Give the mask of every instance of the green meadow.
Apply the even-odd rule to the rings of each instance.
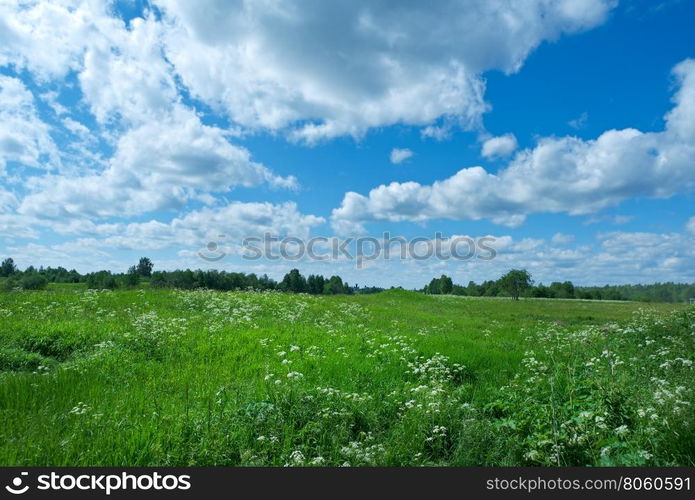
[[[89,291],[77,286],[54,286],[45,291],[0,293],[0,465],[86,465],[378,466],[423,465],[695,465],[695,367],[695,309],[684,305],[570,300],[474,298],[425,295],[398,290],[369,295],[314,296],[276,293],[156,290]]]

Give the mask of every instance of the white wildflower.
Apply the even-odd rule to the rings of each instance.
[[[618,436],[622,437],[628,434],[629,430],[627,425],[622,425],[614,429],[614,431]]]
[[[299,466],[304,464],[305,458],[303,454],[300,450],[295,450],[290,454],[289,461],[286,465],[291,466]]]

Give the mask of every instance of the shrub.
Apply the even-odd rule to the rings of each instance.
[[[87,287],[90,289],[113,289],[117,288],[117,282],[115,278],[110,271],[100,271],[98,272],[89,274],[86,279]]]
[[[26,274],[20,279],[19,284],[23,290],[42,290],[46,288],[47,284],[46,278],[38,274],[31,273],[33,274]]]

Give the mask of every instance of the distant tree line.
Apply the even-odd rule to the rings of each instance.
[[[611,285],[587,287],[574,285],[571,281],[553,282],[547,286],[541,283],[535,285],[529,273],[524,269],[510,271],[503,276],[496,280],[486,280],[479,284],[470,280],[467,286],[454,284],[451,278],[445,275],[433,279],[421,291],[428,294],[445,294],[480,297],[485,296],[492,297],[505,296],[515,298],[524,297],[603,300],[627,300],[647,302],[686,302],[691,298],[695,298],[695,283],[690,284],[674,283],[670,282],[645,285]]]
[[[150,287],[168,287],[184,289],[193,289],[202,288],[218,290],[242,290],[246,289],[261,290],[274,290],[292,293],[306,293],[315,295],[356,294],[363,294],[376,293],[384,289],[377,287],[365,287],[361,288],[357,285],[351,286],[339,276],[335,275],[328,278],[321,275],[312,274],[304,277],[297,268],[285,274],[282,280],[278,282],[270,278],[265,274],[260,277],[253,273],[250,274],[212,270],[199,270],[193,271],[188,269],[181,271],[160,271],[152,273],[150,280]]]
[[[37,269],[31,266],[23,271],[18,269],[11,258],[5,259],[0,265],[0,278],[6,278],[2,283],[2,288],[7,289],[20,288],[28,290],[45,289],[48,283],[84,283],[88,289],[102,289],[131,288],[139,286],[143,279],[148,281],[150,287],[159,288],[197,289],[202,288],[226,291],[237,290],[274,290],[295,293],[322,294],[364,294],[381,292],[384,288],[351,286],[339,276],[326,277],[312,274],[305,278],[297,269],[292,269],[279,283],[265,275],[250,274],[212,270],[197,270],[153,271],[154,266],[150,258],[142,257],[136,265],[132,266],[124,273],[114,273],[105,270],[82,274],[73,269],[69,271],[62,267],[41,267]]]
[[[533,288],[533,281],[529,272],[522,269],[513,269],[495,281],[484,281],[480,286],[471,280],[467,287],[455,284],[451,278],[443,274],[438,278],[434,278],[421,291],[427,294],[447,294],[469,296],[509,296],[516,300],[523,296],[527,296],[529,290]]]
[[[6,258],[0,264],[0,289],[13,289],[38,290],[46,288],[48,283],[83,283],[87,288],[100,289],[134,288],[146,279],[153,288],[162,288],[232,290],[274,290],[293,293],[324,294],[365,294],[381,292],[385,288],[351,286],[339,276],[326,277],[313,274],[306,277],[294,268],[278,282],[265,275],[250,274],[212,270],[197,270],[153,271],[154,266],[150,258],[144,257],[124,273],[114,273],[105,270],[84,274],[61,267],[38,267],[30,266],[23,271],[18,269],[12,258]],[[429,294],[446,294],[481,297],[507,296],[516,299],[523,297],[608,300],[629,300],[647,302],[686,302],[691,298],[695,298],[695,283],[689,284],[667,282],[644,285],[611,285],[588,287],[576,286],[570,281],[534,284],[531,275],[525,269],[513,269],[496,280],[486,280],[479,284],[471,281],[465,286],[453,283],[452,279],[445,275],[433,279],[420,291]]]
[[[204,288],[218,290],[241,290],[245,289],[264,290],[276,290],[285,292],[319,294],[351,294],[361,290],[356,287],[351,287],[338,276],[327,278],[320,275],[311,275],[305,277],[296,269],[292,269],[279,283],[266,275],[258,276],[252,273],[250,274],[212,270],[199,270],[193,271],[188,269],[181,271],[162,271],[154,272],[150,280],[150,287],[170,287],[184,289],[191,289]]]
[[[92,273],[81,274],[74,269],[68,270],[63,267],[38,267],[30,266],[22,271],[18,269],[12,258],[5,258],[0,265],[0,278],[5,278],[0,284],[3,289],[10,289],[19,288],[27,290],[38,290],[46,288],[48,283],[84,283],[90,288],[114,289],[120,287],[129,287],[138,285],[142,277],[150,277],[153,265],[150,259],[142,257],[137,266],[133,266],[125,273],[119,274],[108,271],[100,271]]]
[[[63,267],[53,268],[42,268],[37,269],[31,266],[22,271],[17,268],[12,258],[5,258],[0,265],[0,278],[5,278],[0,283],[3,289],[21,288],[28,290],[37,290],[45,288],[48,282],[67,283],[79,283],[82,277],[75,269],[69,271]]]

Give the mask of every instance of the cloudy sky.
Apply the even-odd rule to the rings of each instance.
[[[120,2],[96,0],[0,0],[0,257],[12,256],[19,266],[59,265],[85,272],[105,268],[121,272],[145,254],[161,269],[210,267],[280,276],[294,265],[306,273],[339,274],[362,285],[418,286],[445,272],[457,282],[494,278],[510,267],[527,267],[537,281],[571,280],[581,285],[695,280],[695,59],[694,2],[685,1],[544,0],[338,1],[127,0]],[[495,260],[374,260],[360,270],[350,261],[247,261],[241,257],[241,239],[261,234],[301,237],[381,236],[385,231],[406,237],[494,236]],[[200,258],[212,240],[226,256],[212,264]]]

